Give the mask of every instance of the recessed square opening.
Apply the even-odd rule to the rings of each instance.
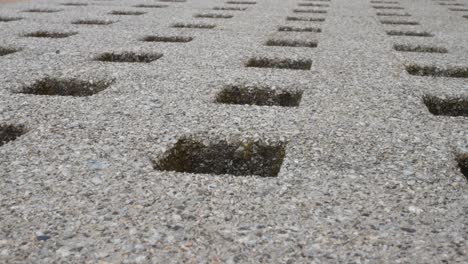
[[[370,1],[370,3],[375,4],[399,4],[399,2],[395,1]]]
[[[176,28],[183,28],[200,29],[212,29],[216,27],[216,25],[212,24],[193,23],[176,23],[171,25],[173,26],[171,27]]]
[[[234,4],[249,5],[253,5],[257,3],[253,1],[227,1],[226,4]]]
[[[300,40],[295,40],[277,39],[271,39],[267,41],[266,41],[265,45],[268,46],[288,47],[303,47],[314,48],[318,45],[316,41]]]
[[[168,5],[164,5],[152,4],[137,4],[139,5],[135,5],[132,7],[141,8],[164,8],[168,7]]]
[[[379,21],[383,24],[392,25],[419,25],[419,23],[414,21],[410,21],[396,20],[383,20]]]
[[[114,15],[118,15],[137,16],[141,15],[146,14],[146,12],[134,11],[113,11],[108,14]]]
[[[207,144],[200,140],[189,138],[182,138],[168,151],[162,159],[153,162],[154,169],[164,171],[170,171],[201,174],[206,174],[223,175],[228,174],[236,176],[245,176],[254,175],[264,177],[276,177],[280,171],[285,154],[285,143],[279,143],[269,144],[261,142],[249,141],[245,141],[233,143],[229,143],[225,141],[220,141]]]
[[[464,12],[468,12],[468,9],[464,8],[449,8],[450,11]]]
[[[79,3],[75,2],[71,2],[69,3],[63,3],[60,5],[67,6],[88,6],[88,4],[86,3]]]
[[[0,146],[2,146],[9,142],[14,140],[26,133],[26,129],[22,126],[10,125],[0,124]]]
[[[395,6],[371,6],[375,9],[381,9],[396,10],[401,10],[405,9],[403,7]]]
[[[209,13],[211,14],[198,14],[194,15],[194,17],[199,18],[211,18],[224,19],[228,19],[233,17],[233,15],[223,14],[215,14]]]
[[[9,22],[21,20],[24,18],[18,17],[8,17],[0,16],[0,22]]]
[[[35,32],[28,33],[23,36],[27,37],[46,38],[66,38],[77,34],[77,32],[63,32],[45,31],[37,31]]]
[[[440,98],[433,96],[424,96],[423,101],[430,113],[437,116],[441,115],[442,116],[459,116],[468,117],[468,98]]]
[[[285,19],[288,21],[299,21],[316,22],[321,22],[325,21],[325,18],[321,18],[305,17],[293,17],[289,16]]]
[[[278,26],[278,31],[282,31],[299,32],[309,32],[320,33],[321,31],[321,29],[320,28],[312,27],[302,27],[284,26],[280,26],[279,28]]]
[[[62,11],[62,9],[43,9],[35,8],[33,9],[28,9],[23,11],[23,12],[36,13],[53,13]]]
[[[404,36],[421,37],[433,37],[433,34],[423,31],[401,31],[392,30],[385,32],[390,36]]]
[[[376,15],[379,16],[388,16],[403,17],[407,17],[411,16],[410,14],[406,13],[391,13],[377,12]]]
[[[76,20],[72,22],[72,24],[83,25],[109,25],[115,23],[114,21],[106,20],[88,19],[90,20]]]
[[[20,49],[13,48],[9,47],[1,47],[0,45],[0,56],[4,56],[10,54],[20,51]]]
[[[116,53],[112,52],[106,52],[99,55],[95,58],[95,60],[105,62],[115,62],[138,63],[149,63],[158,59],[162,57],[164,55],[160,53],[147,53],[125,52]]]
[[[213,7],[213,10],[226,11],[244,11],[248,9],[245,7]]]
[[[326,10],[322,10],[308,9],[293,9],[293,12],[296,13],[311,13],[324,14],[328,12]]]
[[[302,70],[310,70],[312,61],[307,59],[291,59],[271,58],[251,58],[246,62],[246,67],[269,68],[283,69]]]
[[[94,94],[98,93],[108,88],[112,82],[103,80],[97,81],[88,81],[77,79],[69,79],[53,78],[47,77],[37,81],[31,85],[23,88],[19,93],[39,95],[56,96],[72,96],[79,97],[90,96]]]
[[[323,4],[307,3],[299,3],[298,6],[311,7],[329,7],[329,5],[327,4]]]
[[[273,89],[269,87],[263,86],[227,85],[216,97],[215,103],[226,104],[247,105],[270,106],[295,107],[299,106],[302,97],[303,91],[291,91],[283,89]]]
[[[457,161],[460,171],[465,177],[468,181],[468,154],[462,154],[457,157]]]
[[[395,44],[394,47],[395,50],[405,52],[418,52],[437,53],[446,53],[449,51],[445,48],[441,47],[430,46],[420,45],[413,45]]]
[[[436,66],[426,66],[414,64],[407,64],[409,65],[405,65],[406,70],[410,75],[423,76],[441,77],[464,78],[468,78],[468,67],[456,67],[444,68],[440,68]]]
[[[171,42],[184,43],[189,42],[193,40],[193,37],[181,36],[163,36],[153,35],[151,36],[147,36],[141,39],[142,41],[151,42]]]

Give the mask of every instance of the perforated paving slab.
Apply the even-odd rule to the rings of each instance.
[[[225,1],[213,0],[193,1],[66,0],[23,2],[0,6],[0,263],[460,263],[468,263],[468,73],[468,1],[286,0]]]

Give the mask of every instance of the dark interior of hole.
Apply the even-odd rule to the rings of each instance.
[[[14,140],[19,137],[25,133],[25,129],[21,126],[5,125],[0,125],[0,146],[4,145],[10,141]]]
[[[207,146],[195,140],[184,138],[179,140],[172,149],[168,152],[166,157],[158,161],[154,162],[154,168],[158,170],[193,173],[214,174],[229,174],[237,176],[241,176],[254,175],[266,177],[274,177],[278,175],[285,155],[285,148],[283,144],[269,145],[256,142],[245,142],[234,144],[229,144],[225,141],[221,141]]]
[[[433,66],[423,66],[412,64],[408,65],[405,66],[405,67],[407,71],[410,75],[423,76],[441,77],[462,78],[468,78],[468,68],[452,68],[444,69]]]
[[[114,15],[141,15],[145,14],[145,12],[131,11],[113,11],[109,14]]]
[[[233,17],[233,15],[219,14],[197,14],[193,17],[202,18],[217,18],[228,19]]]
[[[162,5],[146,4],[140,4],[138,5],[134,5],[134,7],[141,8],[165,8],[169,6],[167,5]]]
[[[0,15],[0,22],[9,22],[21,20],[24,18],[18,17],[1,17]]]
[[[256,87],[234,86],[227,86],[217,95],[216,100],[217,103],[230,104],[269,106],[297,107],[300,103],[302,95],[302,91],[273,90],[266,87]]]
[[[48,38],[64,38],[78,34],[75,32],[67,32],[69,33],[63,32],[57,32],[41,31],[37,31],[35,32],[29,33],[24,36],[29,37]]]
[[[107,52],[100,55],[96,58],[96,60],[106,62],[121,62],[142,63],[149,63],[158,59],[162,57],[164,55],[157,53],[142,53],[142,54],[130,52],[118,53]]]
[[[398,31],[390,30],[392,31],[387,31],[387,34],[391,36],[407,36],[424,37],[430,37],[434,36],[430,33],[428,32],[408,31]]]
[[[325,21],[325,18],[321,18],[305,17],[292,17],[288,16],[286,19],[286,20],[291,21],[302,21],[317,22],[321,22]]]
[[[247,9],[246,7],[214,7],[213,10],[217,10],[232,11],[243,11]]]
[[[419,52],[438,53],[446,53],[448,52],[447,49],[440,47],[425,46],[419,45],[405,45],[395,44],[394,47],[394,49],[398,51],[411,52]]]
[[[246,63],[246,67],[272,68],[284,69],[303,70],[310,70],[312,62],[309,60],[302,60],[280,59],[258,58],[252,58]]]
[[[54,96],[52,95],[65,96],[76,96],[80,97],[85,96],[89,96],[95,94],[104,90],[111,84],[107,81],[98,81],[90,82],[81,80],[73,79],[64,79],[44,78],[44,79],[37,81],[30,86],[25,88],[20,92],[26,94],[45,95]]]
[[[147,36],[142,39],[143,41],[152,42],[189,42],[193,40],[193,38],[192,37],[176,36]]]
[[[9,54],[14,53],[20,50],[17,50],[19,49],[4,47],[0,47],[0,56],[4,56]]]
[[[278,31],[284,31],[301,32],[317,32],[317,33],[321,32],[321,30],[320,28],[310,27],[298,27],[284,26],[280,26],[279,28],[278,26]]]
[[[108,25],[114,23],[113,21],[101,20],[94,20],[90,19],[92,20],[77,20],[72,22],[72,24],[89,25]]]
[[[189,28],[206,29],[211,29],[215,27],[215,25],[207,24],[194,24],[180,23],[176,23],[172,25],[172,27],[177,28]]]
[[[457,159],[457,161],[459,168],[461,172],[466,178],[468,181],[468,154],[463,154],[465,155],[460,155]]]
[[[468,117],[468,98],[459,98],[443,99],[432,96],[425,96],[423,99],[424,104],[426,105],[428,109],[433,115],[454,116],[461,116]]]
[[[269,40],[264,44],[267,46],[276,46],[295,47],[306,47],[313,48],[317,47],[317,42],[313,41],[293,40],[281,40],[271,39],[273,40]]]

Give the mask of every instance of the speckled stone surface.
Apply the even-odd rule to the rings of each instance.
[[[468,98],[468,79],[409,75],[404,68],[406,64],[431,65],[443,68],[468,67],[468,12],[449,9],[468,9],[468,1],[397,0],[393,1],[347,0],[255,0],[256,4],[236,4],[218,0],[188,0],[184,2],[115,0],[40,1],[0,4],[0,18],[23,18],[18,20],[0,22],[0,47],[19,50],[0,57],[0,125],[23,126],[25,134],[0,146],[0,263],[468,263],[468,181],[457,166],[456,156],[468,152],[468,118],[461,116],[434,116],[423,103],[423,96]],[[277,177],[241,176],[181,173],[155,170],[152,162],[167,153],[182,137],[194,137],[202,142],[237,141],[287,142],[282,167]],[[227,85],[245,85],[304,91],[298,107],[215,104],[216,95]],[[76,79],[92,83],[104,81],[112,83],[106,89],[91,96],[51,96],[20,93],[27,87],[46,77],[58,79]],[[311,69],[301,70],[246,67],[246,62],[252,58],[311,60]],[[104,53],[163,54],[150,63],[103,62],[95,59]],[[421,45],[446,48],[448,53],[404,52],[393,50],[395,45]],[[265,46],[271,40],[317,41],[318,47]],[[145,36],[192,37],[190,42],[141,42]],[[432,37],[390,36],[385,32],[390,31],[428,31]],[[37,31],[74,34],[64,38],[37,38],[24,36]],[[278,27],[320,28],[322,32],[306,31],[278,31]],[[380,20],[413,21],[419,25],[382,24]],[[78,20],[103,20],[103,25],[72,24]],[[215,25],[211,28],[180,28],[175,25]],[[113,11],[144,12],[139,15],[111,15]],[[304,21],[286,18],[320,18],[325,21]],[[327,11],[319,13],[294,12],[295,9]],[[32,9],[58,11],[49,13],[25,12]],[[406,16],[381,16],[376,13],[410,14]],[[320,4],[325,6],[298,5],[303,3]],[[62,5],[66,3],[83,3],[87,5]]]

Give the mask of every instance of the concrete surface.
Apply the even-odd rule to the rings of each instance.
[[[468,120],[466,116],[437,116],[430,113],[423,102],[423,96],[467,99],[468,79],[409,75],[405,68],[407,64],[437,66],[444,70],[468,68],[468,11],[452,11],[448,8],[468,8],[468,1],[399,0],[395,3],[372,3],[368,0],[294,1],[256,0],[256,4],[231,4],[217,0],[189,0],[183,2],[131,1],[125,0],[39,1],[1,5],[0,17],[15,17],[23,19],[0,23],[0,47],[19,50],[0,57],[0,125],[15,127],[22,135],[0,146],[0,263],[468,263],[468,182],[457,163],[457,157],[468,152]],[[231,144],[234,152],[224,155],[222,147],[206,151],[212,160],[259,154],[256,150],[247,153],[249,141],[285,145],[284,159],[277,177],[218,175],[156,170],[154,164],[173,151],[177,141],[188,137],[206,146],[223,142]],[[303,91],[299,107],[241,105],[215,103],[218,93],[227,85]],[[72,80],[73,87],[59,82],[50,84],[65,95],[77,87],[86,87],[94,96],[55,96],[20,93],[35,84],[48,93],[53,88],[37,81],[45,79]],[[310,70],[245,67],[251,58],[291,59],[282,66],[300,61],[311,61]],[[393,50],[393,44],[422,45],[445,48],[448,53],[404,52]],[[130,53],[163,55],[149,63],[95,61],[98,56],[114,59],[144,61],[147,57],[133,58]],[[189,42],[141,42],[147,35],[193,37]],[[270,39],[294,42],[317,41],[318,47],[265,46]],[[431,32],[432,37],[390,36],[385,33],[390,30]],[[24,36],[39,31],[73,34],[63,38],[37,38]],[[320,28],[321,32],[278,31],[279,26]],[[418,25],[381,24],[380,20],[415,21]],[[115,23],[100,25],[71,24],[86,19]],[[174,28],[176,24],[216,25],[212,28]],[[193,17],[198,14],[232,14],[231,18]],[[325,21],[293,21],[285,17],[325,18]],[[114,11],[146,12],[140,15],[110,15]],[[327,11],[323,13],[295,13],[294,9]],[[242,10],[213,10],[214,7],[246,7]],[[139,4],[168,6],[157,8],[132,7]],[[377,13],[409,14],[410,16],[377,16]],[[31,9],[58,11],[50,13],[24,12]],[[94,88],[96,84],[111,83],[105,90]],[[325,4],[329,7],[305,6],[298,3]],[[404,9],[373,8],[373,6],[396,6]],[[457,3],[463,5],[449,6],[438,3]],[[61,4],[80,2],[87,6]]]

